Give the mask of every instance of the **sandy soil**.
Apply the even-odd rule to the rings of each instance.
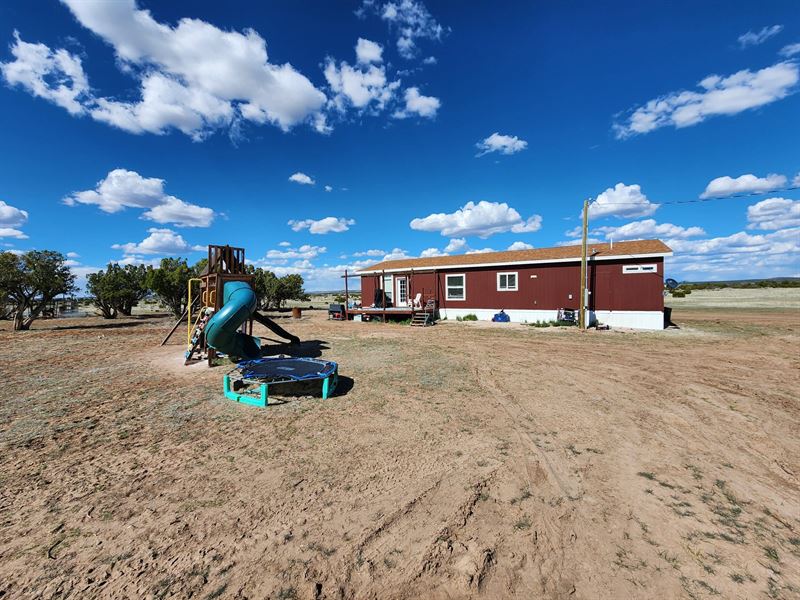
[[[613,331],[601,332],[448,322],[426,329],[380,324],[328,322],[322,312],[285,325],[304,340],[303,353],[338,360],[343,379],[339,394],[327,401],[301,396],[262,410],[237,404],[221,396],[222,368],[182,367],[180,340],[159,348],[170,319],[40,321],[30,333],[1,330],[3,384],[0,396],[0,598],[374,598],[797,598],[800,594],[800,355],[800,314],[795,311],[675,310],[683,330],[654,333]]]

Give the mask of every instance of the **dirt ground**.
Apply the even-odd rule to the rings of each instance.
[[[168,346],[158,347],[171,319],[146,317],[106,321],[94,318],[36,322],[34,331],[14,333],[1,324],[0,453],[0,598],[253,598],[296,599],[616,598],[800,598],[800,312],[793,309],[679,307],[672,316],[683,328],[663,332],[591,331],[448,322],[424,330],[389,324],[329,322],[322,311],[283,324],[303,339],[302,354],[338,360],[342,379],[338,394],[326,401],[300,396],[262,410],[227,401],[221,393],[223,368],[183,367],[180,334]]]

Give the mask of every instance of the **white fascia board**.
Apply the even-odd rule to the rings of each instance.
[[[581,257],[573,258],[541,260],[532,260],[508,262],[466,264],[450,265],[437,265],[422,267],[411,267],[377,270],[357,271],[355,275],[377,275],[381,273],[407,272],[441,270],[452,270],[482,267],[491,267],[522,266],[526,265],[580,262]],[[654,253],[630,255],[619,255],[592,257],[587,257],[589,261],[629,259],[663,258],[673,256],[672,252],[667,253]]]

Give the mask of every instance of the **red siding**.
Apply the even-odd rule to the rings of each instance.
[[[437,272],[439,307],[446,308],[554,310],[560,308],[578,308],[580,287],[580,263],[563,263],[503,267],[479,267]],[[590,294],[589,309],[596,310],[663,311],[663,258],[648,259],[625,259],[590,262],[588,277]],[[420,291],[424,300],[437,294],[436,277],[432,272],[411,275],[410,300]],[[466,274],[466,301],[446,300],[446,274]],[[497,275],[501,272],[514,272],[518,274],[518,291],[497,291]],[[362,276],[362,299],[367,306],[373,298],[376,276]],[[657,273],[624,274],[623,265],[649,264],[657,264]]]

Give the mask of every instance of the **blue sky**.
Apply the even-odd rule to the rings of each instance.
[[[674,247],[666,275],[689,280],[800,275],[800,114],[800,20],[796,2],[727,2],[511,3],[388,1],[252,3],[57,0],[35,4],[13,0],[0,4],[0,121],[4,157],[0,164],[0,244],[7,250],[54,249],[67,253],[81,278],[109,261],[152,263],[167,255],[199,260],[207,243],[244,245],[249,260],[280,273],[302,272],[309,290],[340,288],[340,271],[395,257],[553,246],[577,239],[581,201],[592,198],[590,237],[597,241],[658,237]]]

